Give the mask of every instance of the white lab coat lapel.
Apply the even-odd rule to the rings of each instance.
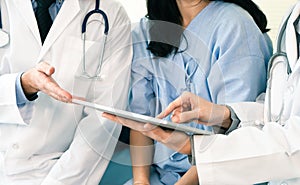
[[[42,58],[52,45],[55,41],[62,33],[70,23],[76,16],[80,11],[79,0],[65,0],[62,7],[61,8],[58,15],[57,15],[49,32],[47,36],[41,51],[38,61],[42,59]]]
[[[32,6],[32,5],[31,1],[27,0],[13,0],[13,1],[15,4],[15,6],[20,13],[21,13],[24,20],[24,21],[32,32],[32,33],[36,39],[40,44],[41,46],[41,41],[39,32],[38,27],[34,13]]]
[[[294,71],[295,67],[296,67],[296,63],[298,59],[298,49],[297,44],[298,46],[296,34],[294,23],[297,19],[300,13],[300,3],[297,3],[297,4],[294,8],[292,13],[288,21],[288,23],[286,29],[286,50],[289,63],[292,71]]]
[[[299,58],[296,63],[295,68],[294,66],[294,70],[292,74],[293,75],[297,74],[296,73],[296,71],[298,71],[300,67],[300,58]]]

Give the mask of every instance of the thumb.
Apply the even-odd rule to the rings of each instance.
[[[40,72],[41,72],[47,75],[47,76],[51,76],[55,71],[55,68],[47,63],[45,62],[41,62],[36,65],[36,69]]]

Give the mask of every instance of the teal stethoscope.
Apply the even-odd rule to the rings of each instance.
[[[272,95],[271,91],[273,83],[273,74],[275,70],[276,67],[280,65],[284,65],[286,68],[286,74],[284,75],[288,76],[292,73],[290,65],[288,61],[287,54],[285,50],[284,40],[286,36],[286,29],[288,22],[289,18],[291,15],[292,11],[291,11],[282,24],[277,38],[277,45],[276,52],[271,58],[269,62],[268,71],[267,91],[267,95],[266,104],[268,109],[267,114],[267,118],[269,122],[280,122],[280,119],[282,115],[284,107],[283,102],[282,103],[280,110],[278,111],[276,115],[272,115],[272,111],[271,100]],[[284,78],[284,76],[281,77]]]
[[[104,54],[107,37],[109,30],[109,23],[108,18],[105,12],[100,9],[100,0],[96,0],[95,7],[95,9],[88,12],[85,16],[83,20],[81,33],[82,35],[83,54],[82,59],[82,73],[78,76],[88,79],[98,79],[100,78],[99,74],[100,74],[103,61],[103,56]],[[86,34],[89,18],[94,14],[100,14],[103,18],[105,28],[104,29],[104,34],[103,39],[101,43],[101,48],[98,66],[97,67],[96,73],[92,75],[87,72],[86,67],[86,58],[85,54],[86,46],[85,41],[86,43]],[[9,44],[10,39],[9,38],[9,34],[2,29],[2,27],[1,8],[0,11],[0,48],[5,46]]]

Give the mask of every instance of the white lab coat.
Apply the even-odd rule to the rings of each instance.
[[[284,94],[284,111],[281,117],[283,126],[277,123],[264,121],[264,105],[259,103],[244,103],[230,104],[241,121],[241,128],[234,131],[227,136],[223,135],[218,135],[205,137],[199,136],[195,136],[195,149],[197,168],[199,176],[200,185],[234,185],[255,184],[253,183],[272,181],[270,184],[287,184],[300,185],[300,104],[299,100],[300,90],[300,63],[298,60],[298,66],[283,86]],[[262,130],[258,128],[264,124]]]
[[[275,118],[281,110],[281,105],[285,105],[283,111],[277,122],[267,122],[269,108],[268,104],[269,96],[267,96],[265,104],[256,102],[230,104],[241,121],[240,126],[242,127],[234,131],[227,136],[223,135],[205,136],[195,136],[195,150],[197,170],[199,175],[199,181],[201,185],[237,185],[252,184],[262,182],[270,182],[271,185],[285,185],[289,184],[300,185],[300,103],[299,99],[300,91],[300,62],[299,59],[295,65],[291,64],[292,72],[289,77],[286,74],[286,67],[280,64],[274,72],[273,81],[272,97],[271,101],[272,117]]]
[[[93,110],[76,105],[61,103],[40,92],[38,99],[19,108],[16,103],[16,96],[15,83],[17,74],[25,71],[35,66],[39,61],[46,61],[56,68],[54,78],[60,86],[73,94],[101,104],[125,109],[126,104],[130,73],[130,66],[132,54],[130,28],[130,21],[121,5],[113,0],[102,0],[100,7],[108,15],[110,30],[107,42],[102,69],[100,75],[102,80],[96,81],[82,79],[74,76],[81,73],[82,44],[81,39],[81,26],[83,18],[89,10],[95,9],[95,0],[65,0],[63,5],[52,26],[47,38],[42,46],[36,21],[31,2],[27,0],[2,0],[1,7],[4,29],[10,33],[10,44],[5,48],[1,49],[0,72],[0,160],[0,183],[7,185],[11,183],[15,185],[72,185],[97,184],[102,176],[112,155],[122,126],[102,118],[100,113]],[[99,41],[103,34],[103,25],[92,21],[87,30],[87,70],[95,70],[98,61]],[[92,19],[99,19],[99,17],[92,17]]]

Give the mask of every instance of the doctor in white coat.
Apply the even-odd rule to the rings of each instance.
[[[261,101],[263,96],[259,97],[257,102],[250,102],[236,103],[225,106],[213,104],[191,93],[187,92],[183,93],[178,99],[171,103],[159,117],[164,117],[172,113],[172,121],[180,123],[195,120],[202,124],[214,126],[217,133],[224,133],[215,135],[205,136],[198,135],[190,137],[183,133],[167,131],[160,128],[154,127],[149,124],[144,125],[136,122],[124,119],[105,113],[103,116],[119,122],[148,136],[163,143],[169,147],[180,152],[194,155],[200,185],[243,185],[261,183],[266,182],[270,185],[300,185],[300,103],[299,99],[300,93],[300,61],[297,49],[298,42],[295,35],[300,33],[299,27],[300,3],[299,1],[293,11],[287,23],[285,44],[286,42],[287,58],[282,55],[273,60],[273,64],[269,71],[270,77],[268,83],[268,87],[264,103]]]
[[[84,16],[95,7],[95,0],[56,0],[49,9],[50,14],[54,20],[51,28],[43,44],[40,37],[38,25],[34,13],[35,1],[23,0],[1,0],[1,7],[3,30],[9,33],[10,42],[1,51],[0,74],[0,185],[93,185],[98,184],[108,164],[113,152],[121,130],[121,126],[101,117],[95,111],[81,106],[62,102],[70,102],[73,96],[78,96],[97,103],[118,108],[125,108],[129,81],[132,52],[131,47],[130,21],[121,5],[113,0],[102,0],[99,7],[106,13],[109,21],[109,30],[99,79],[90,79],[81,77],[83,70],[82,64],[83,52],[81,33],[81,27]],[[86,69],[90,74],[94,74],[99,62],[99,56],[104,27],[102,16],[92,16],[89,20],[85,45]]]

